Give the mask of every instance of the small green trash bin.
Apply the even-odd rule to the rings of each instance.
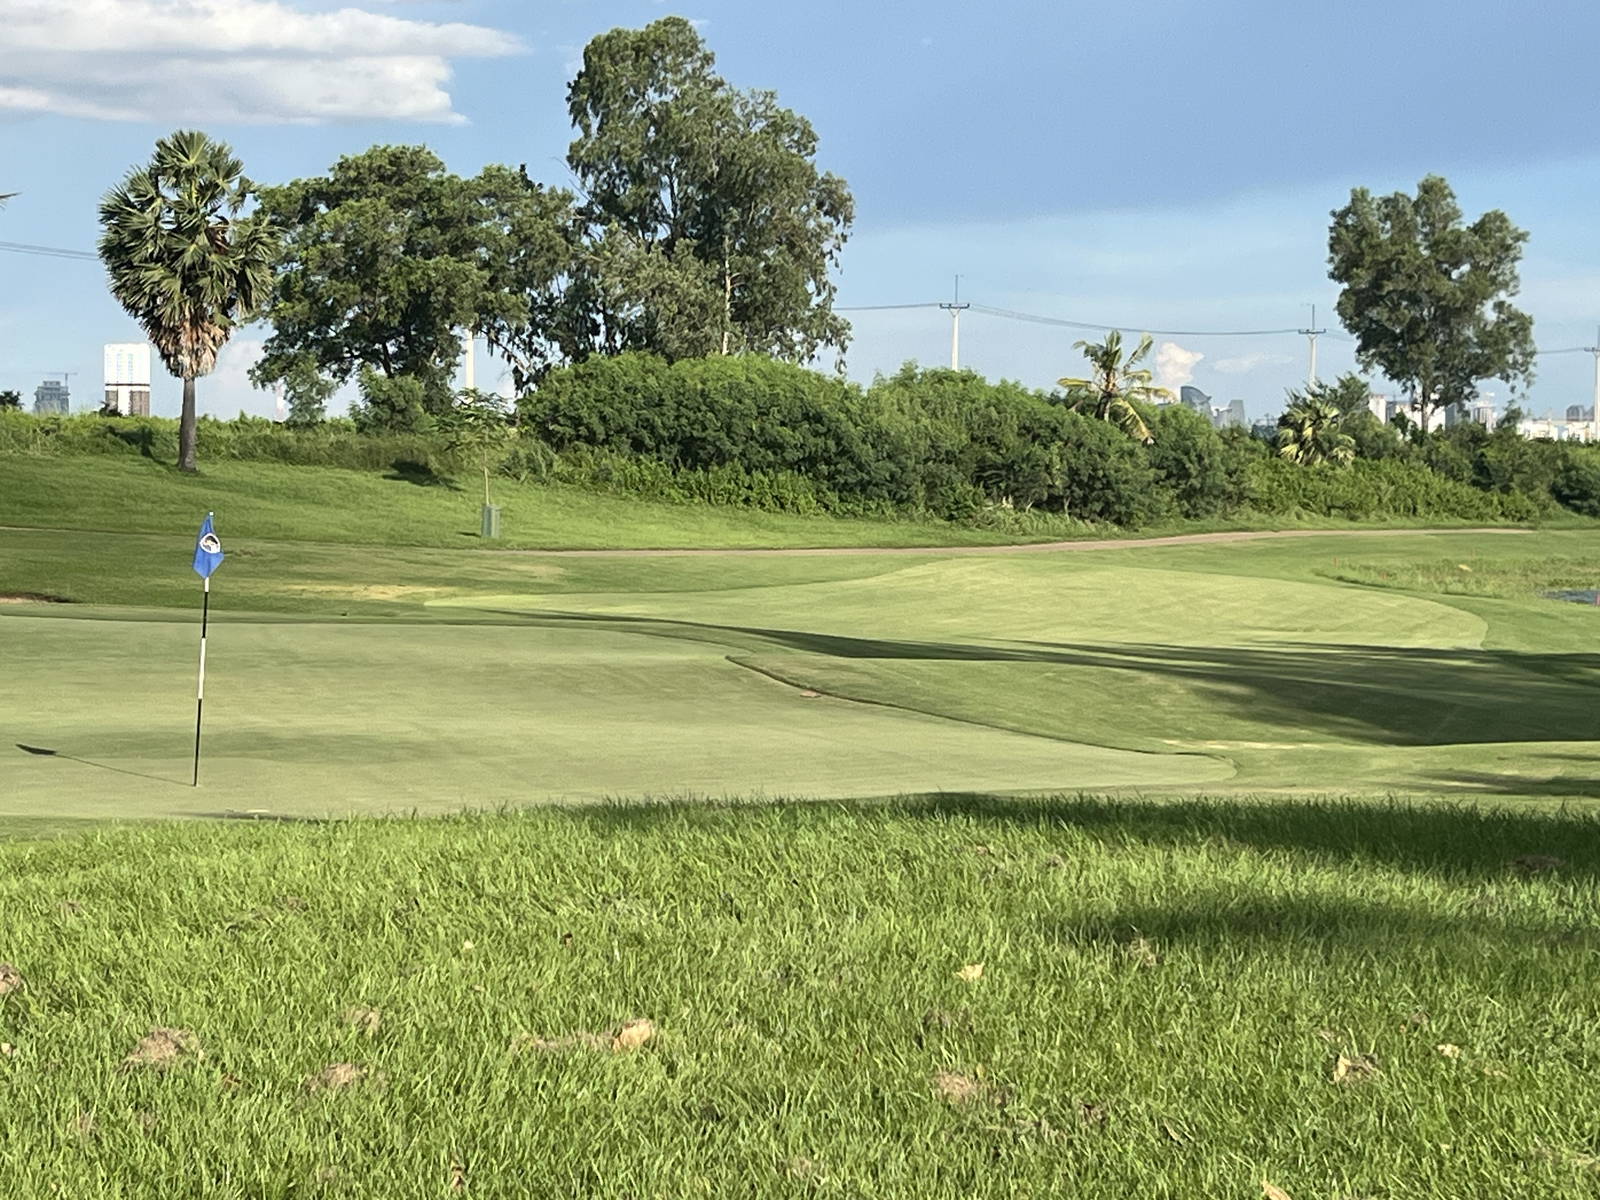
[[[501,535],[501,508],[497,505],[484,505],[482,509],[481,538],[486,539],[499,539]]]

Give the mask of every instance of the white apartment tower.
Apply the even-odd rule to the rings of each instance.
[[[146,343],[117,343],[104,346],[105,410],[123,415],[150,416],[151,376],[151,347]]]

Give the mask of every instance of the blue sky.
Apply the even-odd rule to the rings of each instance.
[[[1327,216],[1357,184],[1392,191],[1433,170],[1451,178],[1469,214],[1499,206],[1531,233],[1521,296],[1544,348],[1591,345],[1600,321],[1600,74],[1593,65],[1600,10],[1592,1],[1369,0],[1128,0],[1124,3],[816,2],[784,6],[725,0],[666,5],[637,0],[0,0],[0,190],[23,192],[0,216],[0,240],[92,249],[97,198],[166,131],[193,124],[231,142],[258,180],[307,175],[375,142],[426,142],[464,174],[492,161],[526,164],[535,177],[564,182],[565,88],[588,37],[674,12],[697,20],[730,82],[774,89],[818,127],[821,164],[850,181],[859,217],[840,272],[842,305],[882,305],[945,299],[958,272],[965,299],[1000,308],[1137,329],[1203,330],[1301,327],[1313,302],[1338,335],[1325,263]],[[99,388],[100,344],[139,336],[105,291],[96,263],[0,253],[0,385],[31,393],[43,373],[72,370],[75,401],[91,404]],[[1304,338],[1160,336],[1163,375],[1267,414],[1305,373]],[[1076,369],[1075,331],[969,313],[962,326],[963,365],[1040,386]],[[908,360],[947,362],[950,320],[936,309],[855,313],[849,372],[864,379]],[[271,411],[243,378],[264,332],[244,332],[199,394],[210,412]],[[1591,401],[1594,360],[1582,353],[1543,356],[1528,407],[1540,412]],[[1327,337],[1318,361],[1324,376],[1354,365],[1351,344]],[[162,378],[155,388],[156,411],[176,411],[178,386]]]

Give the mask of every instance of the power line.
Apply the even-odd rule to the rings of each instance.
[[[99,256],[93,253],[65,248],[0,241],[0,251],[12,253],[79,260],[99,261]]]
[[[1242,330],[1189,330],[1143,329],[1140,325],[1129,323],[1091,323],[1027,313],[974,303],[972,311],[1006,319],[1096,332],[1138,328],[1153,335],[1177,337],[1212,337],[1274,336],[1300,333],[1297,328]]]
[[[923,302],[917,303],[845,306],[835,307],[834,311],[845,312],[874,311],[921,309],[941,308],[940,302]]]

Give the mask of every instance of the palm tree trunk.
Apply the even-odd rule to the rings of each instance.
[[[179,435],[179,457],[178,466],[181,471],[193,473],[197,470],[197,425],[195,379],[187,376],[183,381],[183,396]]]

